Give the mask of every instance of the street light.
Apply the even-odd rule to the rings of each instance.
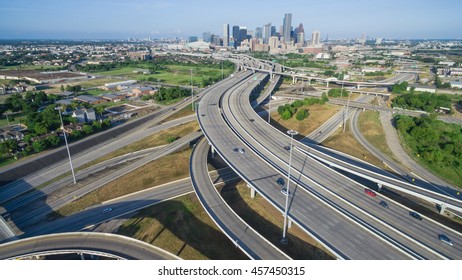
[[[59,114],[61,123],[61,127],[64,135],[65,143],[69,159],[69,160],[71,171],[73,178],[73,183],[76,184],[76,180],[74,170],[73,165],[69,148],[67,140],[66,132],[65,131],[62,117],[61,113],[61,109],[59,106],[57,107]]]
[[[292,130],[288,130],[287,133],[292,136],[291,137],[290,148],[290,152],[288,170],[287,182],[286,193],[285,207],[284,218],[283,235],[280,240],[281,243],[285,244],[289,243],[286,236],[288,208],[288,205],[290,190],[289,191],[290,183],[291,164],[293,145],[293,137],[298,134],[298,131]]]
[[[191,92],[191,103],[192,109],[194,112],[194,108],[193,95],[193,90],[192,77],[192,73],[193,69],[190,69],[190,76]]]
[[[271,112],[270,104],[271,100],[271,92],[269,96],[268,107],[268,124],[270,124],[271,116],[270,114]]]

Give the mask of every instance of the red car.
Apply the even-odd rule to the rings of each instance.
[[[369,189],[365,189],[365,193],[373,197],[377,196],[376,195],[376,193]]]

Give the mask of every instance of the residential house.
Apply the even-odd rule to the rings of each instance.
[[[72,117],[76,118],[78,123],[85,123],[92,122],[96,120],[96,112],[93,110],[95,109],[78,109],[80,110],[76,110],[72,113]]]

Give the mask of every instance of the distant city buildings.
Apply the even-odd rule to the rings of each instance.
[[[224,47],[228,47],[229,43],[229,24],[223,24],[223,45]]]
[[[312,34],[311,44],[312,46],[316,46],[320,44],[320,32],[318,31],[313,31]]]
[[[283,40],[285,43],[289,43],[291,40],[291,36],[290,38],[291,32],[292,27],[291,29],[292,14],[291,13],[287,13],[284,15],[283,26]]]

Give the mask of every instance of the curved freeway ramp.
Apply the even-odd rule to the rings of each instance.
[[[132,238],[114,234],[86,232],[72,233],[54,234],[46,235],[19,240],[0,245],[0,259],[10,259],[57,254],[76,253],[84,253],[120,259],[139,260],[176,260],[180,258],[162,249]]]
[[[190,174],[193,187],[202,205],[212,219],[223,232],[246,254],[252,259],[263,259],[267,260],[284,259],[290,259],[289,257],[272,244],[265,239],[241,219],[226,203],[222,198],[213,184],[210,178],[207,167],[207,158],[209,146],[205,137],[197,144],[192,153],[190,160]]]

